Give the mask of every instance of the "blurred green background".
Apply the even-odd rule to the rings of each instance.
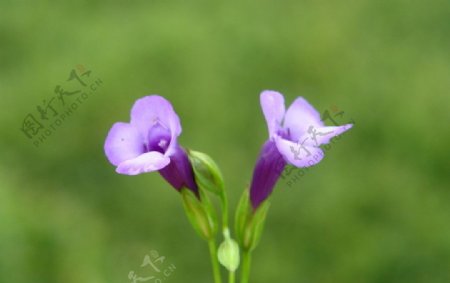
[[[265,89],[275,89],[285,94],[287,103],[302,95],[321,111],[333,108],[345,111],[342,121],[353,119],[356,125],[326,152],[326,158],[292,185],[280,179],[274,194],[264,236],[254,255],[251,282],[347,282],[450,282],[450,160],[448,124],[450,120],[450,1],[363,0],[359,1],[129,1],[4,1],[0,3],[0,91],[1,95],[0,162],[0,282],[37,283],[68,282],[131,282],[128,277],[130,270],[143,277],[157,274],[148,267],[140,267],[145,255],[155,251],[166,258],[164,266],[172,264],[177,267],[164,282],[212,282],[207,247],[192,230],[183,212],[180,196],[156,173],[130,177],[116,174],[103,154],[103,143],[109,129],[115,121],[128,121],[130,108],[136,99],[148,94],[161,94],[172,102],[182,121],[181,145],[210,154],[222,167],[233,210],[243,189],[249,182],[260,147],[268,136],[259,104],[259,92]],[[70,91],[77,82],[67,81],[70,71],[80,64],[92,72],[89,81],[99,77],[103,84],[37,148],[20,129],[26,115],[32,113],[39,118],[36,107],[52,98],[57,84]]]

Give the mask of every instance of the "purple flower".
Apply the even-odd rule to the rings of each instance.
[[[286,112],[285,107],[284,98],[280,93],[273,91],[262,91],[260,98],[261,106],[267,123],[269,134],[269,138],[263,146],[256,164],[250,189],[250,196],[253,208],[256,209],[271,193],[286,164],[290,164],[297,167],[308,167],[316,164],[321,161],[324,155],[320,145],[329,143],[332,138],[346,131],[352,127],[352,124],[340,126],[325,126],[318,112],[302,97],[298,97],[291,105]]]
[[[130,123],[117,122],[111,128],[106,139],[104,147],[105,153],[108,159],[113,165],[117,166],[116,171],[118,173],[128,175],[135,175],[148,172],[157,171],[175,188],[179,191],[182,187],[186,187],[197,193],[197,186],[194,180],[193,170],[186,153],[183,148],[178,145],[177,140],[182,131],[178,115],[175,112],[170,102],[158,95],[150,95],[137,100],[134,105],[131,111],[131,118]]]

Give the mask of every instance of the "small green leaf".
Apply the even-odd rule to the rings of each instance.
[[[218,219],[216,210],[213,204],[206,193],[204,191],[200,190],[199,192],[201,201],[200,202],[203,207],[208,219],[208,222],[211,229],[211,233],[212,237],[215,237],[218,231]]]
[[[252,216],[250,221],[248,223],[244,233],[244,247],[249,250],[253,250],[258,244],[261,238],[268,210],[270,206],[270,202],[267,200],[260,204],[260,205]]]
[[[196,151],[188,150],[188,155],[190,160],[193,167],[195,178],[197,184],[201,190],[206,190],[218,195],[222,195],[224,188],[224,184],[222,175],[220,170],[218,166],[211,157],[206,154]]]
[[[244,232],[248,221],[251,216],[252,212],[251,209],[252,211],[251,205],[249,199],[249,189],[245,189],[239,201],[236,212],[235,217],[235,229],[238,241],[242,246],[244,242]]]
[[[183,188],[181,191],[185,211],[193,227],[197,232],[203,239],[208,240],[213,237],[213,233],[208,214],[205,210],[205,208],[192,191]]]

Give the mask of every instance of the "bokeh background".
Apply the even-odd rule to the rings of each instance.
[[[148,94],[160,94],[171,100],[182,121],[181,144],[210,154],[222,167],[233,210],[244,187],[248,185],[260,147],[268,136],[259,104],[259,92],[265,89],[275,89],[285,94],[288,104],[298,96],[305,96],[318,110],[344,111],[338,122],[354,121],[355,127],[330,147],[321,163],[306,172],[293,184],[280,179],[273,196],[265,233],[253,259],[251,282],[347,282],[450,282],[450,157],[448,124],[450,120],[450,3],[444,0],[422,1],[389,0],[335,1],[128,1],[4,1],[0,1],[0,90],[1,96],[0,161],[0,282],[34,283],[71,282],[131,282],[127,275],[132,271],[143,277],[158,274],[148,266],[140,267],[145,255],[158,253],[165,258],[163,268],[173,264],[176,268],[164,282],[212,282],[207,247],[192,230],[183,212],[180,196],[156,173],[131,177],[116,174],[103,153],[104,138],[115,121],[128,121],[130,108],[136,99]],[[82,78],[90,83],[99,78],[103,83],[37,147],[21,130],[26,115],[32,114],[38,119],[37,107],[55,96],[55,87],[59,85],[68,90],[81,89],[75,80],[67,81],[71,70],[82,71],[92,71]],[[52,102],[60,113],[63,109],[57,99]],[[68,104],[75,100],[74,96],[66,96]]]

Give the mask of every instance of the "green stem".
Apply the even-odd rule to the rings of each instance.
[[[250,251],[244,250],[242,253],[242,263],[241,278],[241,282],[239,283],[248,283],[249,281],[250,270],[251,260],[251,255]]]
[[[230,236],[230,231],[228,225],[229,210],[228,205],[228,200],[227,195],[225,191],[222,191],[220,197],[222,209],[222,232],[225,239],[229,238]],[[235,283],[235,272],[233,271],[229,271],[228,282],[231,283]]]
[[[235,273],[234,271],[230,271],[229,274],[229,281],[227,282],[231,283],[235,283]]]
[[[222,191],[220,198],[221,200],[222,212],[223,210],[222,217],[222,230],[225,231],[225,229],[228,229],[228,213],[229,215],[228,208],[228,202],[227,195],[225,191]]]
[[[220,266],[218,261],[217,250],[216,244],[214,239],[212,239],[208,241],[208,243],[211,259],[212,266],[213,270],[214,280],[215,283],[221,283],[222,281],[221,282]]]

